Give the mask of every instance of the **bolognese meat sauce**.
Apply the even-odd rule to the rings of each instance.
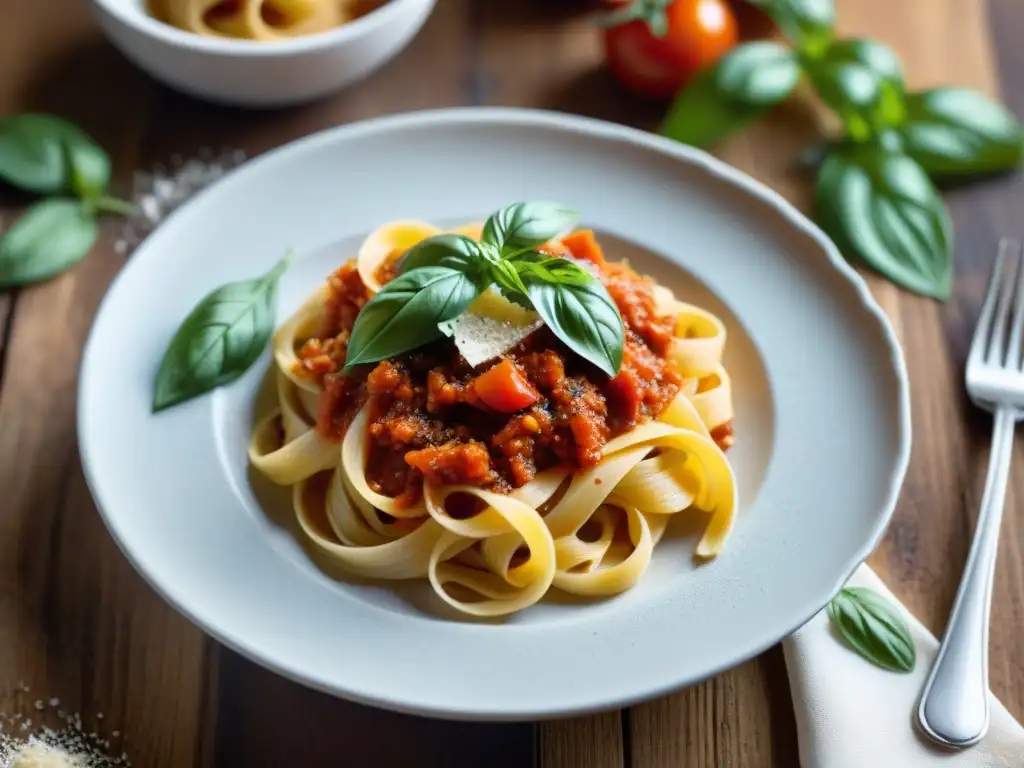
[[[369,402],[369,455],[366,478],[374,490],[410,505],[419,499],[423,479],[436,484],[468,484],[504,491],[525,485],[541,470],[565,463],[581,468],[596,465],[607,440],[661,414],[677,394],[683,379],[668,354],[673,337],[674,318],[657,314],[652,283],[624,264],[601,262],[598,274],[618,308],[626,329],[621,370],[612,379],[571,351],[547,329],[543,327],[485,368],[470,368],[450,339],[443,339],[395,359],[362,366],[343,376],[347,343],[357,314],[370,297],[353,262],[349,261],[329,277],[325,317],[317,335],[298,350],[298,371],[323,385],[316,428],[326,439],[339,440],[359,409]],[[731,441],[731,424],[718,427],[713,436],[725,448]]]

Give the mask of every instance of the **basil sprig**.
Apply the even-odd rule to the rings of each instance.
[[[0,238],[0,287],[22,286],[53,277],[81,260],[93,246],[99,231],[98,216],[103,213],[128,214],[135,209],[130,203],[107,196],[111,167],[109,156],[81,129],[55,116],[43,114],[23,114],[0,120],[0,180],[30,193],[54,196],[35,204]]]
[[[677,96],[660,130],[664,135],[695,146],[708,147],[788,98],[802,77],[814,88],[823,102],[838,114],[843,130],[814,149],[813,162],[819,173],[814,211],[816,219],[850,259],[856,257],[897,284],[922,295],[948,299],[954,244],[947,210],[931,181],[939,177],[945,180],[1009,171],[1021,163],[1024,135],[1018,119],[1005,108],[977,92],[959,88],[941,88],[920,92],[907,92],[899,58],[884,44],[863,38],[835,39],[833,0],[748,0],[770,14],[792,43],[792,47],[764,41],[740,45],[698,75]]]
[[[179,327],[166,350],[158,371],[152,408],[155,413],[234,381],[246,371],[265,349],[272,335],[275,323],[277,284],[287,267],[291,257],[287,256],[265,274],[258,278],[228,283],[212,291],[197,304]]]
[[[910,631],[894,606],[887,600],[870,589],[858,587],[843,588],[828,605],[827,612],[831,624],[850,648],[869,661],[886,670],[905,673],[912,671],[916,664],[916,649]]]
[[[452,322],[492,283],[504,297],[537,312],[553,332],[571,349],[612,377],[621,367],[625,331],[618,310],[602,283],[581,267],[567,259],[547,257],[534,249],[574,227],[579,214],[561,205],[547,202],[521,202],[502,208],[486,220],[480,242],[448,233],[427,239],[410,249],[398,264],[399,274],[362,307],[350,336],[345,369],[399,355],[451,334]]]

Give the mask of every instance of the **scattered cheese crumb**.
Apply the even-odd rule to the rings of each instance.
[[[135,171],[131,199],[138,211],[125,221],[121,235],[114,243],[115,253],[127,255],[157,226],[195,194],[219,179],[246,159],[245,152],[237,149],[227,149],[215,152],[209,148],[201,148],[195,157],[186,159],[179,155],[172,155],[168,167],[159,164],[148,170]]]
[[[82,765],[77,758],[60,749],[53,748],[37,743],[31,743],[20,750],[14,755],[9,768],[77,768]]]

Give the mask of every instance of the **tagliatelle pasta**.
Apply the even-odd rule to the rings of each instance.
[[[459,337],[441,336],[419,349],[342,371],[354,324],[368,302],[401,271],[401,255],[442,230],[425,222],[403,221],[384,225],[366,239],[356,258],[342,266],[276,331],[273,346],[278,407],[256,422],[249,450],[251,463],[274,483],[293,487],[293,506],[301,529],[322,556],[352,575],[374,579],[427,579],[441,599],[470,616],[494,616],[526,609],[553,588],[582,596],[609,596],[628,590],[642,577],[670,519],[679,514],[702,515],[707,523],[695,555],[707,559],[720,553],[732,529],[737,503],[735,478],[724,451],[732,442],[731,380],[721,363],[726,337],[724,326],[714,314],[677,300],[668,289],[636,274],[627,265],[606,261],[590,232],[576,232],[540,245],[538,257],[566,258],[596,274],[618,306],[624,327],[623,362],[611,378],[571,351],[545,326],[499,349],[508,322],[495,320],[494,359],[473,368],[459,353]],[[479,240],[482,226],[470,223],[456,231]]]

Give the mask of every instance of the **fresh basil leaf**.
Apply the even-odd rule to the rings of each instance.
[[[859,65],[866,68],[877,80],[878,95],[865,105],[859,105],[862,110],[870,108],[870,113],[866,115],[876,129],[895,127],[905,120],[905,84],[901,63],[895,53],[887,46],[874,40],[858,38],[835,40],[827,48],[824,58],[827,62],[838,65],[845,64]],[[839,69],[854,80],[865,80],[857,67],[850,70]],[[838,99],[844,98],[843,94],[832,94]],[[812,63],[811,68],[812,73],[816,70]]]
[[[823,60],[815,63],[809,70],[813,84],[820,98],[840,116],[847,135],[855,142],[867,141],[875,131],[885,127],[882,119],[883,87],[883,78],[869,66],[855,62]]]
[[[819,172],[815,195],[815,214],[818,222],[846,254],[855,254],[876,270],[903,287],[921,294],[941,299],[948,298],[952,271],[952,234],[948,214],[938,193],[925,171],[911,158],[872,144],[849,147],[829,155]]]
[[[527,294],[534,308],[554,334],[572,350],[592,363],[610,377],[616,375],[621,366],[624,342],[624,327],[619,311],[602,283],[592,277],[585,283],[554,282],[541,278],[533,269],[520,273],[527,288]]]
[[[891,603],[869,588],[843,588],[828,606],[827,613],[832,625],[848,646],[870,662],[887,670],[906,673],[912,671],[916,664],[916,649],[910,632],[901,616]]]
[[[475,277],[485,272],[489,264],[495,263],[501,259],[494,246],[476,241],[461,235],[447,233],[425,239],[408,250],[399,263],[398,270],[400,274],[426,266],[442,266],[457,270],[467,275]]]
[[[157,412],[234,381],[246,371],[265,349],[273,333],[275,321],[277,284],[290,262],[287,256],[267,273],[257,278],[229,283],[212,291],[195,306],[178,329],[166,350],[158,371],[152,409]]]
[[[527,294],[526,288],[513,262],[504,260],[493,265],[490,272],[490,276],[506,298],[517,300]]]
[[[66,163],[62,145],[51,136],[41,136],[28,130],[26,126],[14,118],[0,122],[0,179],[26,191],[41,194],[51,194],[63,191],[67,185]]]
[[[872,107],[878,101],[880,88],[880,77],[867,66],[854,62],[824,62],[812,70],[812,77],[822,100],[836,111],[844,111],[852,107],[861,110]]]
[[[516,270],[522,273],[531,273],[539,279],[551,283],[562,283],[584,285],[594,280],[593,275],[576,263],[561,257],[549,257],[539,261],[533,259],[514,262]]]
[[[744,126],[787,98],[799,80],[801,73],[798,57],[793,51],[775,42],[761,41],[740,45],[713,65],[701,71],[675,99],[660,129],[663,135],[693,146],[706,147]]]
[[[406,272],[385,285],[358,313],[349,341],[345,369],[365,363],[374,362],[399,355],[438,339],[442,334],[438,324],[456,317],[463,312],[482,291],[482,285],[459,270],[442,266],[426,266]]]
[[[99,198],[105,192],[109,182],[111,169],[109,157],[105,151],[91,142],[71,142],[65,141],[64,145],[69,171],[69,183],[72,191],[81,197],[87,199]]]
[[[528,249],[506,257],[510,261],[516,264],[527,262],[543,262],[553,257],[549,254],[530,249]]]
[[[800,76],[800,65],[794,52],[782,45],[771,41],[760,41],[746,44],[734,50],[720,61],[716,67],[715,78],[718,89],[732,99],[752,106],[769,107],[776,105],[790,93]]]
[[[828,61],[838,63],[857,63],[868,67],[881,77],[903,88],[904,78],[900,60],[891,48],[874,40],[862,38],[846,38],[832,41],[825,52],[825,57]]]
[[[747,0],[768,13],[787,37],[802,48],[806,53],[816,54],[821,52],[832,37],[835,20],[834,0]]]
[[[511,205],[501,209],[488,218],[484,225],[482,233],[482,242],[496,246],[504,256],[514,251],[534,248],[571,229],[578,222],[579,213],[560,204],[547,202],[525,202]]]
[[[952,176],[994,173],[1012,169],[1021,162],[1022,136],[1021,124],[1008,109],[977,92],[961,88],[939,88],[909,95],[906,102],[907,122],[901,130],[906,150],[929,174]]]
[[[79,261],[89,252],[98,234],[98,223],[81,201],[56,198],[40,202],[31,207],[0,239],[0,287],[24,285],[44,280],[64,271]]]
[[[87,198],[101,194],[109,184],[110,171],[109,157],[86,133],[72,124],[54,116],[43,114],[26,114],[0,120],[0,179],[27,191],[42,194],[73,192]]]

